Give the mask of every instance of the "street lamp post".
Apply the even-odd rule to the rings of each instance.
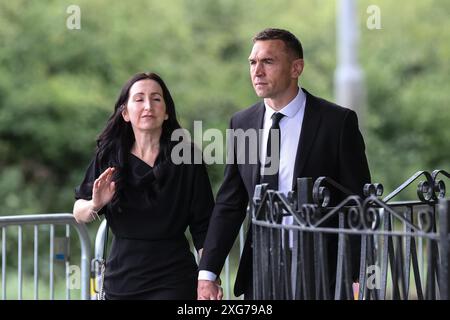
[[[361,128],[364,128],[365,89],[364,82],[363,72],[358,63],[358,45],[359,31],[357,23],[357,18],[356,5],[354,0],[340,0],[337,12],[337,67],[335,73],[335,96],[336,102],[340,105],[348,107],[356,111],[358,115]]]

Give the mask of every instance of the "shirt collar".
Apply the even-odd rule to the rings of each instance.
[[[290,118],[295,116],[295,115],[298,111],[302,109],[305,104],[306,96],[300,86],[297,94],[295,98],[288,103],[288,104],[278,111],[279,112]],[[276,111],[270,107],[264,102],[265,107],[266,119],[270,119],[271,117]]]

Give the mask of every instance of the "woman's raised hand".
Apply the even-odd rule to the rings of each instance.
[[[109,203],[112,199],[115,193],[115,183],[112,179],[113,174],[116,169],[112,167],[107,168],[95,181],[93,186],[92,199],[93,205],[95,210],[99,210]]]

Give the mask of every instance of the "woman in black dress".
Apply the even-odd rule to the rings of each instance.
[[[78,222],[90,222],[98,215],[104,214],[114,236],[110,252],[107,259],[104,286],[107,299],[196,299],[197,275],[197,265],[184,233],[188,226],[194,243],[200,255],[214,203],[210,182],[204,164],[186,163],[176,164],[172,161],[171,152],[176,143],[171,140],[172,131],[181,128],[176,118],[175,107],[169,91],[161,78],[153,73],[138,73],[125,84],[115,105],[115,110],[97,141],[96,153],[87,170],[84,180],[75,192],[74,216]]]

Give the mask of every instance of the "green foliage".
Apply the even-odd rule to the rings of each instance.
[[[365,71],[368,90],[367,132],[366,141],[369,161],[374,181],[384,183],[386,191],[391,191],[417,171],[439,169],[450,170],[450,97],[448,93],[450,89],[450,64],[449,59],[450,47],[448,41],[450,34],[450,22],[443,16],[450,11],[450,5],[439,1],[423,1],[408,5],[387,1],[378,1],[382,16],[382,30],[371,30],[362,27],[361,56],[361,63]],[[373,2],[365,1],[359,8],[364,9]],[[409,198],[414,197],[414,190],[410,189]]]
[[[301,39],[305,54],[305,69],[299,83],[314,94],[333,100],[333,77],[336,64],[335,16],[337,3],[327,0],[312,1],[226,0],[211,1],[191,0],[117,2],[80,0],[76,2],[81,9],[81,30],[66,29],[67,9],[72,1],[32,1],[18,0],[0,2],[0,189],[1,215],[12,214],[54,212],[71,212],[73,203],[73,189],[80,181],[94,150],[96,137],[105,125],[123,83],[135,72],[149,70],[159,72],[167,83],[174,97],[180,122],[192,132],[194,120],[203,120],[203,129],[214,128],[225,130],[233,113],[258,101],[250,84],[247,58],[251,48],[251,37],[258,31],[269,26],[289,29]],[[418,170],[450,169],[450,85],[449,2],[434,0],[408,2],[380,0],[358,0],[360,33],[361,37],[359,59],[365,74],[368,98],[364,131],[369,162],[374,181],[383,183],[388,193]],[[381,8],[382,30],[370,30],[366,27],[367,7],[374,4]],[[223,165],[213,165],[208,168],[215,192],[222,181]],[[96,226],[90,226],[91,236],[95,233]]]

